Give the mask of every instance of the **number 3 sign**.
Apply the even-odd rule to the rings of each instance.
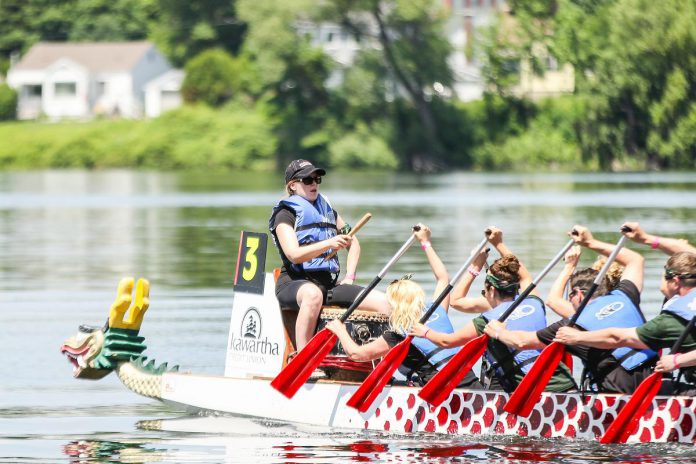
[[[236,291],[260,294],[264,294],[265,272],[265,266],[267,243],[267,234],[261,233],[242,231],[240,241],[234,285]]]

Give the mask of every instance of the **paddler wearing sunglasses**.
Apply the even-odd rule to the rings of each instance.
[[[322,305],[349,306],[364,288],[353,284],[360,255],[360,246],[356,237],[341,232],[347,225],[325,196],[319,193],[319,187],[327,170],[314,166],[309,160],[297,159],[290,163],[285,172],[285,186],[287,195],[274,206],[269,222],[269,229],[280,254],[282,266],[275,290],[281,308],[298,311],[295,333],[297,351],[301,350],[313,336]],[[372,290],[358,308],[388,314],[389,306],[383,293]],[[346,273],[343,279],[339,282],[340,267],[338,255],[325,259],[334,250],[348,249]]]

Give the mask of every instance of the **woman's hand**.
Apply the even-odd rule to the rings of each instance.
[[[655,369],[656,372],[670,372],[676,369],[675,355],[663,355],[657,363]]]
[[[559,329],[553,341],[561,343],[567,345],[576,345],[581,344],[581,336],[582,332],[574,328],[568,327],[566,326]]]
[[[419,223],[415,226],[419,227],[419,230],[414,233],[416,238],[420,241],[421,245],[422,244],[426,242],[429,242],[431,237],[431,231],[429,227],[428,226],[421,223]]]
[[[645,243],[645,233],[638,222],[625,222],[621,227],[622,234],[631,240],[635,242],[641,243]]]
[[[410,332],[409,335],[417,337],[424,337],[426,332],[431,329],[419,322],[416,322],[412,327]]]
[[[490,320],[484,329],[484,333],[493,339],[498,340],[500,334],[506,327],[504,323],[497,320]]]
[[[575,225],[568,234],[575,242],[577,244],[583,246],[587,246],[593,239],[592,235],[588,228],[580,225]]]
[[[487,237],[488,241],[495,247],[496,247],[503,242],[503,231],[495,226],[491,226],[486,229],[487,233],[488,231]]]
[[[334,250],[338,250],[342,249],[347,248],[351,245],[353,237],[348,235],[342,234],[343,235],[338,235],[327,240],[330,246],[328,247]]]
[[[565,260],[566,265],[572,266],[573,268],[577,267],[582,250],[581,246],[574,245],[567,251],[564,257],[564,262]]]
[[[339,336],[343,333],[347,333],[347,328],[346,330],[345,324],[338,319],[334,319],[327,323],[326,328],[330,331]]]

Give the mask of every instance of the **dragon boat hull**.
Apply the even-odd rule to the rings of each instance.
[[[79,333],[65,342],[61,350],[73,364],[75,378],[98,380],[114,370],[126,387],[139,394],[190,410],[208,411],[329,427],[410,433],[438,433],[454,435],[492,434],[552,438],[558,437],[593,440],[603,435],[630,396],[609,394],[544,393],[528,417],[519,417],[502,411],[509,396],[502,392],[456,389],[440,407],[432,407],[418,397],[418,387],[387,386],[364,414],[346,405],[359,383],[333,380],[310,380],[290,400],[270,386],[271,381],[280,371],[292,346],[284,327],[274,288],[273,276],[264,272],[266,235],[243,232],[240,246],[224,376],[199,375],[179,372],[165,363],[157,367],[142,354],[146,348],[139,333],[144,314],[149,305],[149,284],[143,279],[138,281],[132,306],[133,278],[123,279],[119,285],[117,298],[111,307],[108,325],[104,328],[81,326]],[[696,400],[691,397],[658,397],[653,400],[628,442],[677,442],[694,443],[696,439]]]
[[[628,395],[594,394],[590,395],[545,393],[528,418],[511,415],[502,410],[508,398],[506,393],[489,391],[457,390],[439,407],[432,407],[417,396],[418,388],[393,386],[385,389],[366,413],[360,413],[345,404],[359,385],[336,382],[307,383],[290,401],[270,386],[270,379],[240,379],[228,377],[169,373],[162,376],[162,401],[196,410],[234,414],[331,427],[407,433],[423,432],[456,435],[470,435],[489,434],[552,438],[596,439],[601,436],[628,399]],[[696,403],[692,397],[656,397],[629,442],[694,442],[696,437]]]

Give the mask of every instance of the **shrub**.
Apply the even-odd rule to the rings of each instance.
[[[12,120],[16,119],[17,101],[17,93],[5,83],[0,84],[0,121]]]

